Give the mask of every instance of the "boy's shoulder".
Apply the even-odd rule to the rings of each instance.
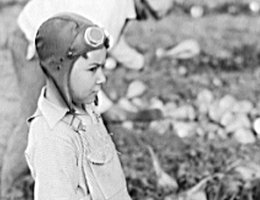
[[[58,121],[55,126],[51,127],[48,122],[48,121],[44,116],[38,108],[35,113],[27,120],[29,127],[29,135],[33,136],[36,140],[36,138],[40,139],[45,138],[51,138],[55,139],[69,140],[73,139],[74,135],[75,135],[74,131],[65,123],[64,124],[63,120]]]

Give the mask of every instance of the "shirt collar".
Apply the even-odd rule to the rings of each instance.
[[[41,92],[38,102],[38,108],[47,122],[51,129],[55,127],[54,126],[69,112],[69,109],[63,105],[57,105],[48,100],[45,96],[46,87],[44,87]]]

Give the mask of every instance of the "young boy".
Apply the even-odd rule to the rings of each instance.
[[[103,30],[88,20],[78,15],[67,13],[58,15],[49,19],[41,25],[37,33],[35,41],[36,50],[39,57],[41,67],[47,78],[47,84],[42,90],[38,103],[38,107],[34,115],[28,120],[30,125],[28,144],[25,153],[28,164],[35,182],[35,199],[40,200],[86,200],[90,199],[97,200],[129,200],[131,199],[127,191],[125,178],[122,169],[116,150],[111,138],[103,124],[102,120],[96,110],[97,98],[97,94],[105,80],[106,80],[102,70],[105,61],[108,44],[108,39]]]

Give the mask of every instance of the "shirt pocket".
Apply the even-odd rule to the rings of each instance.
[[[113,143],[110,138],[110,141],[108,142],[108,146],[104,146],[96,149],[91,152],[87,157],[91,170],[96,181],[105,198],[108,199],[115,195],[122,190],[126,189],[126,183],[125,178],[120,161],[118,157],[117,152]]]

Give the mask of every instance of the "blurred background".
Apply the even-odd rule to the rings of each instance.
[[[260,0],[172,0],[168,11],[159,18],[149,16],[146,20],[130,22],[127,26],[125,32],[127,43],[145,56],[145,68],[140,71],[125,68],[111,61],[105,71],[108,78],[108,83],[104,89],[109,97],[127,110],[134,111],[142,111],[137,118],[117,123],[108,123],[109,130],[114,133],[113,138],[118,148],[123,166],[127,178],[129,192],[134,200],[260,200],[260,194],[260,86]],[[26,0],[0,0],[0,153],[0,166],[2,166],[8,140],[17,115],[19,96],[17,86],[18,82],[12,67],[13,63],[11,53],[6,44],[8,37],[16,27],[16,19],[19,13],[27,2]],[[33,181],[28,172],[20,177],[13,187],[16,199],[32,200],[33,196]],[[161,114],[145,112],[146,109],[158,109]],[[156,0],[162,4],[165,0]],[[152,114],[156,116],[146,116]]]

